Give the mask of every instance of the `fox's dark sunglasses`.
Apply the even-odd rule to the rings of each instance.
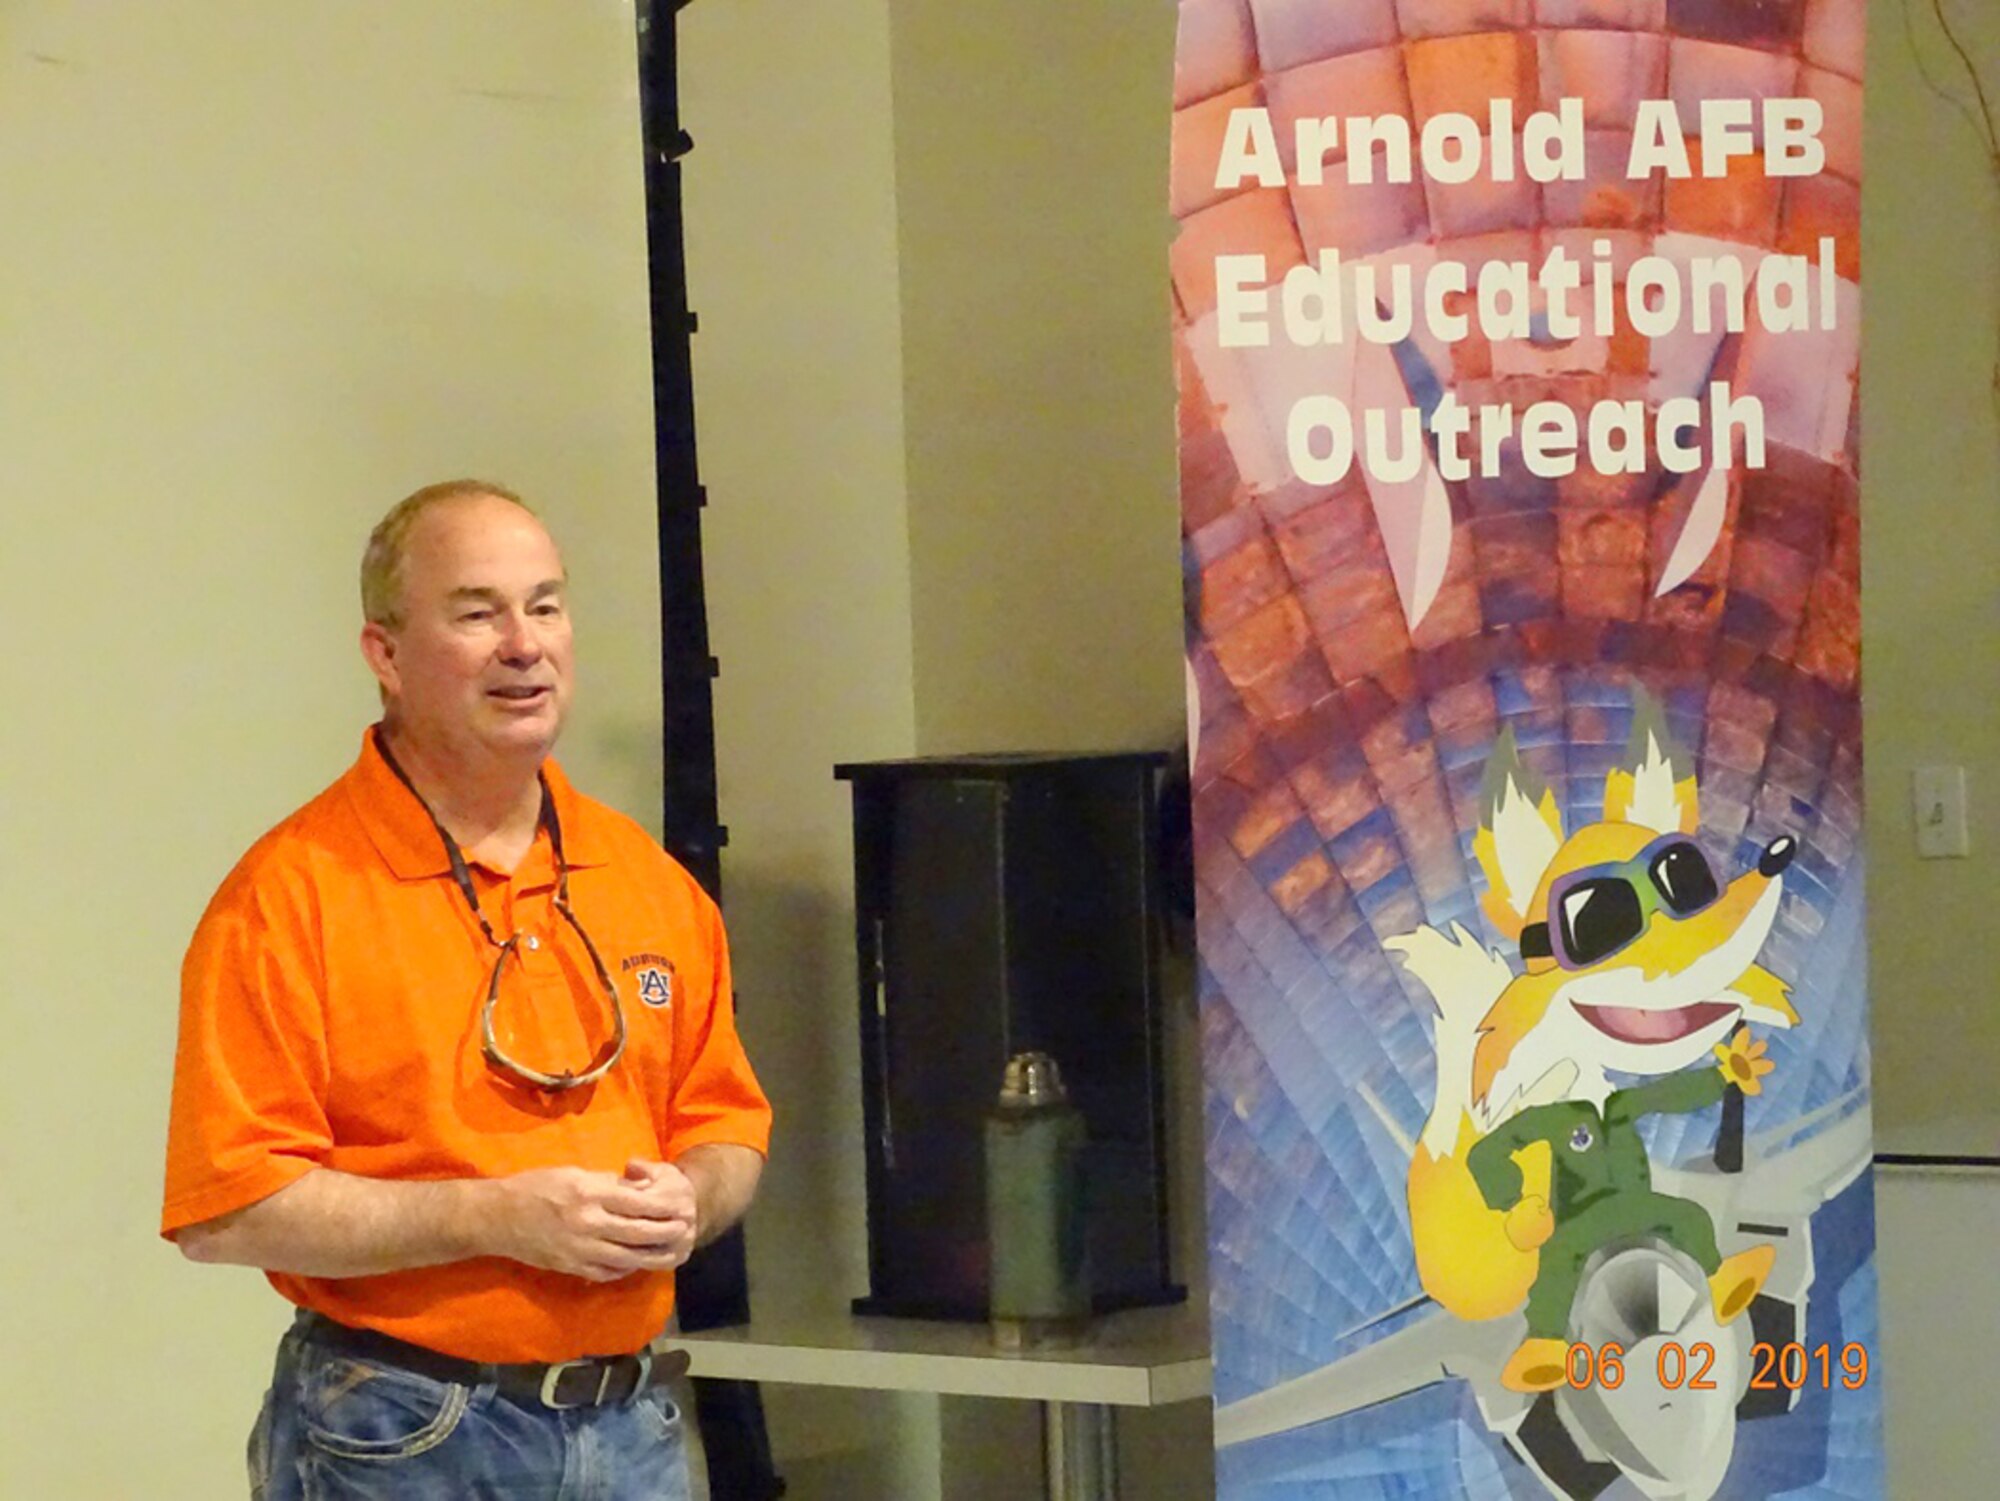
[[[1639,939],[1654,912],[1664,910],[1676,917],[1688,917],[1712,905],[1721,896],[1721,886],[1703,851],[1686,835],[1671,833],[1655,839],[1631,859],[1585,867],[1557,879],[1548,897],[1548,920],[1528,924],[1520,934],[1520,953],[1524,959],[1553,958],[1564,969],[1579,970],[1601,963]]]

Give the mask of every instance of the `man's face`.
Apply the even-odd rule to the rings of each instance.
[[[553,747],[566,715],[572,689],[572,638],[561,555],[545,529],[527,511],[498,497],[476,496],[439,503],[421,516],[407,537],[402,565],[400,626],[365,626],[362,649],[383,688],[390,717],[419,750],[461,761],[478,755],[542,757]]]

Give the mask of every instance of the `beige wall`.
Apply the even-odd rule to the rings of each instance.
[[[762,1305],[866,1290],[847,794],[829,775],[835,761],[975,749],[1170,744],[1181,723],[1171,380],[1166,362],[1164,170],[1172,28],[1134,4],[1064,11],[884,3],[696,6],[682,17],[684,109],[698,148],[688,164],[690,291],[701,318],[696,374],[702,466],[714,501],[706,524],[724,814],[733,834],[725,871],[746,1019],[790,1117],[762,1208],[752,1234],[753,1275]],[[1033,1409],[1011,1404],[938,1403],[775,1388],[766,1393],[786,1471],[803,1497],[880,1493],[968,1501],[995,1484],[1007,1495],[1038,1450]],[[766,1040],[754,1032],[767,1007],[786,1017]]]
[[[1168,333],[1166,173],[1173,44],[1172,9],[1150,0],[1051,7],[981,0],[898,0],[894,6],[895,126],[919,740],[927,753],[1172,745],[1183,732],[1173,394]]]
[[[355,653],[354,562],[374,516],[418,482],[468,471],[501,475],[546,505],[577,579],[586,691],[565,755],[581,781],[643,818],[657,805],[657,627],[643,234],[629,7],[610,0],[357,0],[334,7],[7,0],[0,14],[0,529],[17,636],[6,657],[0,787],[9,942],[0,993],[12,1061],[0,1125],[0,1321],[9,1358],[0,1362],[0,1490],[9,1496],[207,1501],[243,1492],[242,1447],[284,1308],[253,1273],[191,1266],[155,1238],[179,953],[207,895],[242,848],[351,760],[374,697]]]
[[[760,1310],[865,1292],[867,1277],[847,788],[830,774],[836,761],[910,755],[916,747],[887,11],[885,0],[745,0],[695,6],[680,16],[683,120],[697,143],[684,172],[690,295],[702,327],[695,344],[699,456],[712,502],[704,523],[711,638],[722,665],[716,703],[722,817],[731,831],[723,875],[743,1025],[779,1114],[773,1160],[750,1232],[753,1289]],[[937,1496],[938,1408],[932,1399],[774,1387],[766,1390],[774,1444],[801,1500],[852,1495]]]
[[[1864,686],[1873,1034],[1877,1052],[1877,1121],[1884,1140],[1934,1150],[2000,1150],[2000,921],[1995,921],[1995,887],[2000,878],[2000,434],[1994,361],[2000,353],[2000,284],[1994,247],[2000,232],[2000,182],[1963,117],[1927,90],[1917,63],[1966,92],[1923,5],[1878,4],[1870,40],[1864,240]],[[1968,767],[1972,857],[1920,862],[1915,856],[1910,772],[1928,762]],[[2000,17],[1991,6],[1959,5],[1990,90],[2000,81]]]
[[[2000,284],[1994,250],[2000,227],[2000,187],[1964,118],[1929,91],[1918,64],[1964,88],[1923,6],[1876,4],[1870,40],[1864,228],[1864,682],[1872,1004],[1878,1140],[1901,1149],[2000,1152],[2000,1003],[2000,923],[1993,919],[1992,887],[2000,868],[2000,437],[1993,364],[2000,347]],[[1890,1494],[1901,1497],[1983,1494],[2000,1464],[2000,1433],[1967,1417],[1963,1380],[1988,1357],[1997,1311],[1988,1264],[2000,1198],[1995,1179],[1884,1172],[1877,1199]],[[1916,764],[1963,763],[1969,771],[1972,857],[1964,861],[1918,861],[1909,777]],[[1990,7],[1950,5],[1967,23],[1990,90],[2000,77],[2000,19]]]
[[[1166,172],[1174,38],[1171,8],[1150,0],[1035,7],[998,0],[893,0],[895,158],[917,735],[922,752],[1173,747],[1184,733],[1173,390],[1168,335]],[[941,1485],[945,1501],[1015,1501],[1040,1442],[1038,1414],[1023,1403],[948,1400],[941,1415]],[[1128,1494],[1161,1501],[1210,1495],[1207,1414],[1197,1406],[1126,1414],[1120,1425]],[[1199,1282],[1199,1129],[1178,1134],[1182,1274]],[[1170,997],[1180,1102],[1196,1120],[1191,993]]]

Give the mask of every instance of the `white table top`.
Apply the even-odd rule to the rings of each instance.
[[[689,1351],[692,1375],[766,1382],[1131,1406],[1159,1406],[1206,1397],[1210,1391],[1211,1364],[1204,1308],[1188,1305],[1121,1312],[1096,1321],[1086,1341],[1073,1347],[1013,1353],[996,1349],[987,1325],[882,1317],[860,1317],[834,1310],[756,1315],[749,1325],[675,1336],[669,1341]]]

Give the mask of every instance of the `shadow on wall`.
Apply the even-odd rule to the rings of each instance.
[[[651,720],[623,718],[602,723],[588,748],[605,783],[591,790],[594,796],[621,809],[652,830],[658,831],[664,794],[664,781],[657,724]]]

